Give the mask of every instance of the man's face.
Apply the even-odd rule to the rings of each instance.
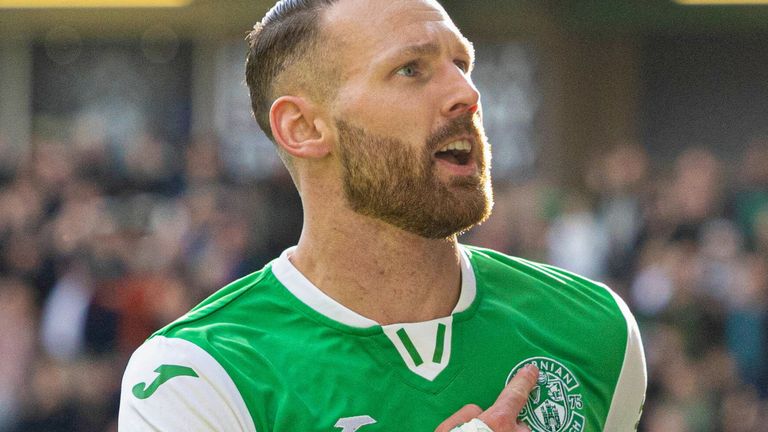
[[[337,132],[335,153],[340,162],[342,182],[348,204],[354,210],[427,238],[445,238],[465,230],[487,218],[492,205],[489,168],[490,151],[483,132],[478,110],[479,96],[469,76],[473,59],[471,48],[439,5],[429,0],[394,0],[388,3],[377,0],[342,0],[328,12],[326,29],[340,44],[339,67],[342,73],[341,85],[331,109]]]

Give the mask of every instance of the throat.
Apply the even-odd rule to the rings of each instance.
[[[330,235],[313,235],[308,231],[304,232],[298,246],[291,254],[290,260],[297,270],[313,285],[337,303],[362,316],[383,325],[394,323],[425,321],[450,315],[458,301],[461,288],[461,257],[455,239],[428,239],[390,226],[384,223],[359,216],[349,220]]]
[[[383,325],[422,322],[450,316],[457,304],[461,293],[461,268],[446,270],[444,266],[405,269],[403,265],[403,271],[378,271],[362,263],[353,266],[355,273],[338,274],[332,279],[319,278],[314,282],[318,288],[340,304],[362,316]],[[361,274],[376,275],[374,279]]]
[[[436,297],[432,296],[437,290],[429,293],[421,292],[408,292],[398,291],[394,292],[392,297],[378,302],[374,305],[369,303],[372,307],[369,311],[377,316],[370,317],[381,325],[385,325],[426,322],[451,316],[460,296],[461,286],[448,290],[452,295],[442,294]]]

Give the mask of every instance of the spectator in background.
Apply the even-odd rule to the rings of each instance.
[[[696,241],[701,227],[709,219],[723,216],[725,184],[723,176],[724,172],[721,161],[711,150],[703,148],[693,148],[683,151],[676,159],[670,194],[667,198],[671,200],[670,206],[675,209],[671,221],[674,225],[673,236],[675,240]]]
[[[0,431],[9,431],[18,420],[18,414],[23,402],[25,386],[30,373],[29,366],[33,361],[35,355],[36,333],[37,328],[34,289],[20,278],[0,278],[0,335],[0,391]]]
[[[740,168],[736,171],[735,190],[732,196],[734,217],[745,238],[749,240],[748,245],[753,248],[759,248],[763,247],[761,232],[762,220],[768,209],[768,138],[754,139],[747,147],[738,164]]]
[[[607,246],[605,253],[606,276],[620,284],[617,289],[624,289],[622,281],[632,270],[632,264],[635,259],[636,248],[643,222],[643,208],[648,198],[648,156],[642,146],[632,142],[616,144],[586,172],[586,183],[590,191],[596,195],[597,201],[595,212],[600,225],[604,227]]]
[[[765,255],[756,254],[743,255],[736,269],[740,273],[734,276],[735,282],[730,284],[730,290],[724,300],[726,310],[725,327],[725,339],[727,348],[734,358],[741,380],[757,391],[757,396],[764,399],[768,398],[768,332],[768,260]]]
[[[599,222],[586,197],[577,193],[568,193],[563,206],[563,213],[553,220],[549,228],[548,239],[548,257],[547,262],[585,276],[595,280],[604,280],[606,275],[609,246],[608,232],[605,225]]]

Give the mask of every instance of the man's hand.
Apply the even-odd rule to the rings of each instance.
[[[476,418],[480,419],[495,432],[531,432],[525,424],[517,422],[517,417],[527,401],[528,395],[536,386],[539,372],[534,365],[529,364],[522,368],[505,387],[493,405],[484,412],[478,405],[466,405],[438,426],[435,432],[448,432],[455,427]]]

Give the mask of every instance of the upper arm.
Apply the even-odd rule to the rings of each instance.
[[[255,432],[255,427],[244,401],[235,384],[220,364],[204,350],[191,342],[181,339],[158,336],[149,340],[134,353],[129,362],[122,381],[119,420],[119,430],[128,432],[139,431],[185,432],[210,431],[240,431]]]
[[[645,358],[639,329],[636,321],[623,300],[611,291],[624,316],[627,326],[627,340],[622,368],[617,381],[608,415],[605,422],[604,431],[611,432],[635,431],[643,408],[647,383],[647,376]]]

